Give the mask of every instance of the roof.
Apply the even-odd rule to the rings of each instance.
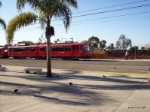
[[[51,44],[51,46],[61,46],[72,45],[70,46],[75,45],[82,45],[87,44],[89,43],[80,42],[82,43],[75,42],[77,43],[61,43]],[[25,48],[30,47],[43,46],[48,46],[45,44],[42,44],[38,45],[34,45],[20,46],[11,46],[7,48],[24,48],[27,47]]]
[[[27,46],[11,46],[7,48],[24,48],[27,47],[25,48],[30,47],[35,47],[39,45],[29,45]]]
[[[81,45],[88,44],[83,42],[79,43],[77,42],[75,43],[62,43],[50,44],[53,46],[58,46],[63,45],[61,46],[68,45]]]

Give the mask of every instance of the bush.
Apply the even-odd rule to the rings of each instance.
[[[124,59],[125,58],[124,54],[107,54],[105,50],[96,49],[92,52],[91,53],[93,59]],[[135,58],[135,54],[129,54],[128,60],[129,59],[136,59],[134,58],[139,59],[150,59],[150,53],[148,54],[149,53],[145,54],[136,54],[136,56]]]

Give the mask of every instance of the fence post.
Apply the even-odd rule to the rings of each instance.
[[[150,69],[149,67],[148,76],[148,82],[150,85]]]

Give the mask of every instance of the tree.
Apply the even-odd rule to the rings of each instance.
[[[150,53],[150,44],[146,44],[145,47],[147,53]]]
[[[143,46],[142,45],[141,50],[145,50],[145,47]]]
[[[112,43],[105,48],[110,51],[115,49],[114,44]]]
[[[106,47],[106,42],[107,44],[106,40],[101,40],[100,43],[100,48],[103,49]]]
[[[146,44],[144,47],[146,48],[144,49],[150,48],[150,44]]]
[[[131,53],[137,53],[138,47],[139,46],[132,46],[129,51]]]
[[[51,21],[53,17],[56,18],[61,18],[64,24],[64,27],[66,28],[66,32],[68,28],[69,28],[71,20],[71,15],[72,15],[71,11],[70,6],[76,8],[77,8],[77,1],[75,0],[17,0],[17,9],[20,11],[23,7],[24,9],[25,4],[29,4],[31,7],[32,8],[36,11],[38,15],[34,14],[36,13],[27,12],[21,13],[15,17],[10,21],[8,26],[6,30],[7,36],[7,40],[9,43],[13,41],[14,32],[21,27],[26,26],[32,23],[34,23],[38,20],[40,24],[42,29],[46,28],[45,29],[45,35],[47,40],[46,45],[47,43],[47,77],[52,77],[51,68],[51,56],[50,51],[51,37],[54,33],[54,30],[52,26],[51,25]]]
[[[93,36],[89,38],[88,41],[90,45],[90,49],[92,50],[98,47],[98,45],[100,41],[98,37]]]
[[[0,19],[0,26],[1,24],[3,28],[6,29],[6,25],[5,21],[1,18]],[[0,2],[0,8],[2,5],[1,0]]]
[[[127,48],[132,46],[132,41],[130,39],[126,38],[126,36],[125,35],[121,35],[116,43],[116,49],[119,49],[126,50]]]
[[[147,48],[146,51],[149,55],[150,53],[150,48]]]

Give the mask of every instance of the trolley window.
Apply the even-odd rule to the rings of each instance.
[[[14,52],[20,52],[20,48],[14,48]]]
[[[59,46],[58,51],[64,51],[64,48],[66,47],[62,46]]]
[[[20,52],[24,52],[25,50],[25,48],[20,48]]]
[[[46,50],[45,49],[44,47],[40,47],[40,51],[42,52]]]
[[[88,45],[84,45],[84,51],[89,51],[89,46]]]
[[[58,50],[58,46],[52,46],[52,51],[57,51]]]
[[[34,46],[33,48],[32,46],[31,51],[34,52],[35,50]]]
[[[65,46],[65,51],[70,51],[71,49],[71,47],[69,46]]]
[[[81,44],[80,49],[81,52],[83,50],[83,46]]]

